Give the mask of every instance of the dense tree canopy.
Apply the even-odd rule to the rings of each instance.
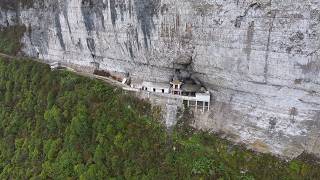
[[[100,81],[78,76],[64,71],[51,71],[47,65],[29,61],[14,61],[0,60],[0,179],[162,179],[197,179],[202,178],[225,179],[317,179],[320,175],[320,169],[317,165],[304,163],[298,160],[287,163],[269,155],[263,154],[256,154],[238,147],[207,133],[191,131],[192,129],[183,123],[187,118],[182,120],[170,136],[163,127],[155,120],[156,114],[149,104],[133,97],[116,88],[106,85]]]

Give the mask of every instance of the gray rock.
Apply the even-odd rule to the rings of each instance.
[[[31,32],[22,39],[25,45],[23,51],[30,56],[38,56],[43,59],[80,65],[84,67],[91,66],[90,62],[96,62],[98,56],[100,68],[130,74],[134,80],[169,81],[174,73],[174,64],[188,64],[188,70],[185,74],[196,78],[211,91],[213,101],[210,114],[198,116],[194,124],[197,128],[226,133],[233,141],[246,143],[254,149],[273,153],[288,157],[294,157],[305,151],[320,155],[319,137],[320,87],[320,38],[320,0],[278,1],[272,0],[130,0],[48,0],[30,7],[13,8],[16,4],[9,7],[1,5],[0,18],[0,26],[7,26],[19,22],[31,28]],[[181,55],[191,58],[184,61],[178,60]]]

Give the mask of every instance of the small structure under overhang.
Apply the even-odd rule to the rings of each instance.
[[[56,70],[63,69],[63,67],[60,62],[52,62],[54,63],[50,63],[50,66],[51,70]]]
[[[195,96],[196,94],[196,92],[200,92],[202,86],[201,85],[193,84],[183,84],[181,88],[182,90],[182,95],[187,96]]]
[[[171,93],[174,95],[181,95],[182,92],[181,87],[183,83],[181,82],[183,81],[177,80],[172,80],[174,81],[170,82],[171,88]]]
[[[184,103],[187,107],[195,109],[196,111],[199,110],[203,112],[208,112],[210,109],[210,93],[208,92],[204,92],[206,93],[195,93],[195,96],[182,96],[183,101]]]
[[[151,92],[162,93],[169,94],[170,92],[170,84],[166,83],[149,82],[145,81],[142,84],[142,90],[148,91]]]

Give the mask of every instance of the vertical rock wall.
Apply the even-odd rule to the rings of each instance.
[[[34,2],[32,6],[15,3],[10,7],[1,3],[0,24],[4,26],[20,23],[26,25],[30,30],[23,39],[25,45],[23,51],[28,55],[54,61],[61,61],[90,67],[93,63],[99,63],[101,68],[130,74],[136,79],[145,79],[155,81],[168,81],[173,74],[174,64],[181,64],[181,59],[188,60],[188,71],[211,90],[213,103],[211,113],[197,118],[195,125],[199,128],[222,132],[235,141],[244,142],[253,148],[261,151],[270,152],[290,157],[296,156],[305,151],[320,154],[320,74],[320,2],[316,0],[206,0],[49,0],[45,2]]]

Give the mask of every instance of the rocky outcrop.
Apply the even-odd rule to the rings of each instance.
[[[194,125],[200,128],[224,133],[236,142],[244,142],[254,149],[293,158],[305,151],[320,155],[320,58],[320,2],[316,0],[279,1],[270,0],[156,0],[49,0],[44,3],[34,2],[30,5],[13,4],[14,8],[1,5],[0,24],[5,27],[18,23],[24,24],[30,30],[23,38],[25,54],[47,60],[60,61],[86,66],[98,63],[101,68],[130,74],[133,79],[146,79],[156,81],[168,81],[174,73],[174,68],[181,57],[186,57],[188,66],[185,71],[195,77],[211,91],[213,100],[211,113],[197,118]]]

